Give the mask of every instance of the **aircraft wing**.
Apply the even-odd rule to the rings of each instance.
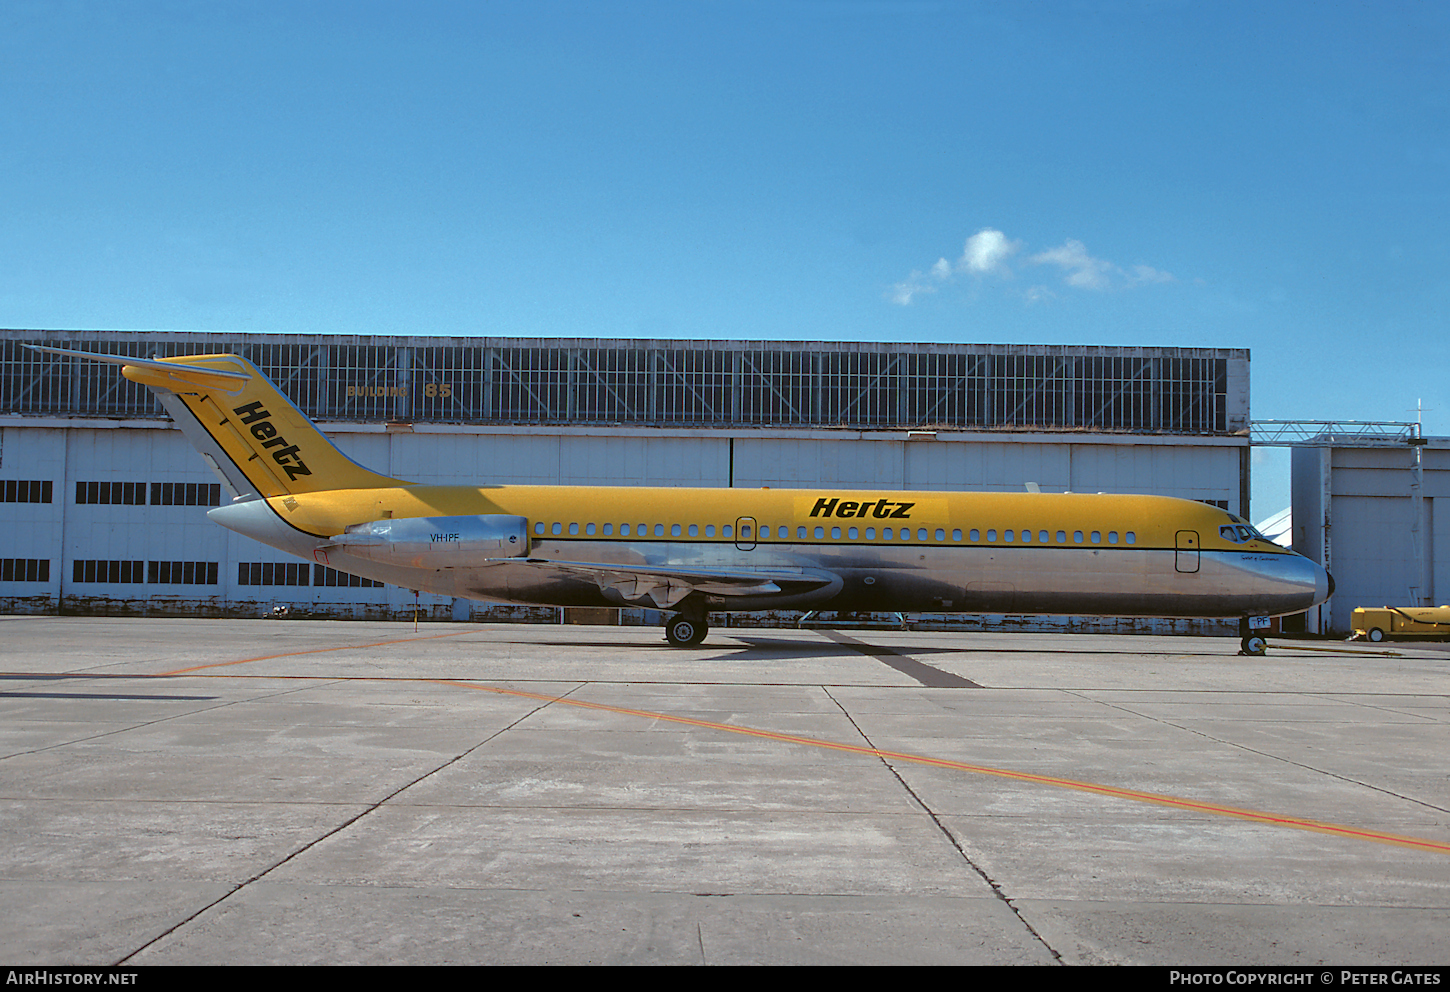
[[[777,568],[757,569],[732,569],[676,565],[648,565],[576,562],[541,559],[496,559],[498,563],[520,564],[591,579],[604,591],[614,589],[623,600],[630,602],[646,601],[661,609],[669,609],[694,591],[723,596],[745,596],[798,595],[842,583],[839,576],[823,570]]]

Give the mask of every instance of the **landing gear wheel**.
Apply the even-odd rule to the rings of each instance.
[[[1378,643],[1384,640],[1385,635],[1383,630],[1379,628],[1371,628],[1367,635],[1369,641]]]
[[[680,647],[696,645],[702,642],[708,634],[708,627],[705,621],[679,616],[675,616],[668,620],[665,626],[666,639],[673,647]]]
[[[1241,641],[1241,654],[1249,656],[1264,656],[1266,652],[1267,642],[1262,636],[1254,635],[1244,637]]]

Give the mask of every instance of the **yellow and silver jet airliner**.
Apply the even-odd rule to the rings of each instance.
[[[645,607],[668,612],[667,639],[674,645],[698,644],[707,634],[707,613],[770,609],[1240,618],[1244,652],[1262,655],[1265,641],[1250,631],[1248,618],[1301,612],[1328,599],[1334,584],[1324,567],[1268,541],[1242,519],[1199,501],[1145,495],[705,489],[555,486],[423,486],[374,473],[347,458],[251,363],[233,354],[147,359],[41,349],[121,365],[124,377],[149,386],[235,498],[207,514],[218,524],[288,553],[371,579],[450,596],[532,605]]]

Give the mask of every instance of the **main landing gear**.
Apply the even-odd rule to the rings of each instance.
[[[700,644],[708,634],[708,624],[703,616],[687,616],[683,614],[677,614],[667,619],[665,626],[666,640],[674,647],[682,647]]]
[[[1264,637],[1251,631],[1248,618],[1241,618],[1239,622],[1239,630],[1241,637],[1241,644],[1240,655],[1259,657],[1266,655],[1267,642]]]

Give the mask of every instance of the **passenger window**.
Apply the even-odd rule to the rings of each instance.
[[[952,532],[952,540],[958,542],[962,541],[962,531],[959,529],[954,529]]]
[[[611,536],[613,533],[613,526],[614,525],[607,523],[602,526],[602,534],[605,536]]]
[[[767,524],[760,527],[760,539],[767,539],[770,535],[770,528]]]
[[[732,538],[733,530],[731,525],[724,525],[722,528],[722,536],[726,538]]]
[[[822,539],[824,536],[824,529],[820,526],[816,526],[814,529],[814,535],[815,539]]]
[[[586,525],[585,531],[586,535],[591,536],[595,534],[596,530],[596,525],[591,522]]]
[[[656,524],[654,527],[654,536],[659,537],[664,535],[664,524]]]
[[[740,536],[742,540],[747,540],[751,539],[752,529],[749,525],[741,525],[740,530]]]
[[[706,537],[715,537],[715,525],[706,525]]]
[[[1038,542],[1044,544],[1049,542],[1049,531],[1043,530],[1038,533]]]
[[[870,527],[866,529],[866,540],[875,540],[876,535],[874,527]]]
[[[620,532],[621,536],[630,536],[631,532],[631,527],[628,523],[620,525]]]
[[[892,540],[894,536],[893,528],[887,527],[882,530],[882,536],[884,540]]]
[[[928,538],[928,531],[924,528],[919,528],[917,532],[917,540],[922,541],[926,541]]]
[[[976,542],[980,540],[980,531],[976,529],[972,529],[970,532],[970,541]]]
[[[1136,537],[1135,532],[1126,532],[1126,543],[1131,545],[1136,543]]]
[[[1005,542],[1010,543],[1014,542],[1014,530],[1006,530],[1003,534],[1003,538]]]
[[[579,526],[577,522],[571,522],[569,525],[569,535],[578,535],[579,531]]]
[[[671,526],[670,535],[676,537],[681,536],[682,532],[681,525],[677,523],[672,525]]]
[[[989,529],[987,533],[987,542],[995,542],[997,538],[997,532],[993,529]]]
[[[644,538],[648,533],[647,524],[641,523],[637,526],[636,531],[637,535]]]
[[[1118,533],[1114,531],[1110,531],[1108,535],[1108,543],[1114,545],[1118,544]]]
[[[1084,535],[1082,531],[1078,530],[1073,532],[1073,542],[1080,544],[1084,542]]]
[[[1101,532],[1097,531],[1093,531],[1090,535],[1090,539],[1092,543],[1097,544],[1101,543]]]
[[[797,526],[797,539],[805,539],[807,536],[807,528],[804,526]]]
[[[545,526],[542,521],[537,521],[534,526],[534,533],[538,535],[544,534]]]
[[[1058,531],[1056,537],[1056,541],[1061,544],[1066,543],[1066,533],[1063,531]]]
[[[945,540],[945,531],[941,528],[937,528],[935,531],[935,541],[941,542]]]
[[[699,530],[698,525],[694,524],[690,524],[688,528],[688,532],[689,536],[694,537],[698,536]]]
[[[841,531],[839,526],[833,526],[831,530],[831,535],[832,539],[839,539],[841,536]]]
[[[558,535],[562,534],[562,522],[554,522],[552,525],[551,531],[553,535]]]
[[[1032,532],[1028,530],[1024,530],[1022,533],[1022,539],[1023,543],[1031,543],[1032,539]]]
[[[848,538],[852,540],[857,540],[859,536],[859,530],[855,527],[851,527],[848,531]]]

